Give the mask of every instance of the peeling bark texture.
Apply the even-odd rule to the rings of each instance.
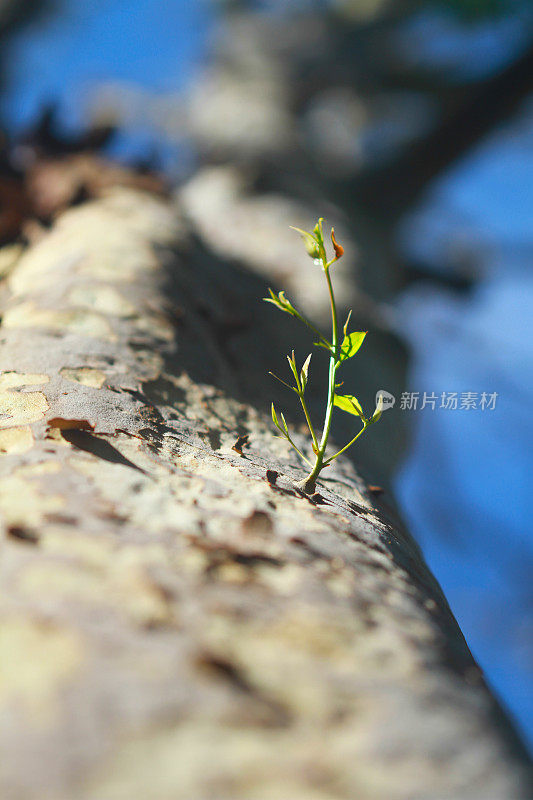
[[[298,492],[293,483],[304,475],[283,441],[274,438],[265,408],[274,391],[266,376],[274,352],[287,346],[285,321],[257,301],[265,291],[264,279],[206,251],[176,203],[123,187],[64,213],[34,245],[3,260],[0,401],[0,507],[3,529],[0,600],[0,796],[5,800],[507,800],[528,797],[528,762],[517,736],[488,690],[440,590],[411,537],[346,460],[329,469],[311,499]]]

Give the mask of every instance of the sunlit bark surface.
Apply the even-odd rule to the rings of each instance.
[[[413,540],[347,461],[335,463],[310,499],[293,488],[303,472],[282,441],[274,438],[266,409],[274,391],[265,378],[274,350],[286,346],[284,321],[258,303],[264,280],[204,250],[175,203],[121,188],[101,199],[66,211],[29,249],[0,251],[2,317],[0,364],[0,507],[3,529],[0,599],[0,795],[7,800],[427,800],[510,800],[527,797],[526,760],[510,726],[489,693],[445,601]]]

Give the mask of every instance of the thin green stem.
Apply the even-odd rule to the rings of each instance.
[[[335,454],[327,459],[324,463],[325,466],[330,463],[339,456],[347,450],[359,437],[361,435],[366,431],[369,426],[367,423],[363,427],[349,443],[339,451]]]
[[[336,364],[334,356],[330,357],[329,372],[328,396],[323,430],[319,448],[322,456],[324,455],[328,440],[331,426],[333,407],[333,402],[335,386]]]
[[[338,336],[337,331],[338,327],[336,307],[333,289],[331,279],[329,273],[329,266],[326,262],[324,266],[324,272],[326,277],[330,299],[332,319],[332,346],[333,352],[330,358],[329,367],[329,375],[328,396],[322,436],[319,449],[322,455],[324,454],[330,432],[335,388],[335,377],[337,366],[337,362]]]
[[[269,371],[268,374],[269,374],[281,383],[292,391],[297,391],[292,386],[283,380],[273,373],[274,372]]]
[[[319,448],[318,441],[314,430],[303,394],[299,394],[300,401],[304,412],[309,430],[312,438],[314,451],[316,453]]]
[[[287,439],[291,445],[305,462],[311,466],[312,466],[312,462],[307,458],[295,444],[289,436],[285,433],[282,434],[287,438]]]
[[[319,330],[302,315],[295,309],[297,319],[304,323],[307,327],[315,333],[323,343],[329,345],[329,343]]]
[[[319,474],[323,466],[323,457],[319,450],[316,456],[316,460],[314,465],[310,473],[306,477],[300,484],[304,491],[311,494],[315,491],[315,481]]]
[[[380,400],[372,417],[367,420],[363,415],[359,402],[350,395],[339,398],[338,403],[345,410],[359,415],[363,423],[361,430],[341,449],[326,459],[326,451],[329,439],[335,401],[336,381],[336,374],[342,362],[355,355],[366,334],[360,333],[347,334],[351,311],[350,311],[343,328],[339,331],[335,298],[329,267],[343,255],[344,248],[336,241],[333,228],[331,230],[331,239],[334,251],[334,257],[328,261],[323,234],[323,219],[319,218],[312,233],[296,228],[302,237],[308,253],[316,263],[321,265],[325,275],[330,300],[332,329],[331,343],[326,339],[315,326],[302,315],[285,297],[284,292],[279,292],[277,296],[269,289],[270,297],[264,299],[297,318],[318,337],[318,345],[326,348],[329,352],[328,391],[325,414],[320,439],[314,429],[304,396],[307,379],[310,355],[299,372],[296,366],[294,350],[288,360],[296,382],[296,387],[290,387],[298,394],[312,440],[314,459],[305,457],[290,438],[285,420],[282,416],[285,437],[300,456],[311,468],[305,479],[297,485],[305,494],[314,494],[316,486],[316,480],[324,468],[349,449],[374,421],[378,420],[382,410],[382,400]],[[273,406],[272,415],[277,428],[281,431]],[[347,345],[343,350],[343,342],[347,337]],[[351,399],[353,408],[346,405]]]
[[[336,371],[338,366],[338,329],[337,314],[334,294],[331,279],[329,273],[329,268],[330,264],[323,259],[323,267],[326,278],[330,298],[332,321],[332,351],[329,364],[328,396],[323,429],[320,444],[315,448],[317,449],[315,463],[311,471],[303,482],[304,491],[310,492],[314,491],[315,481],[324,466],[324,456],[330,432],[333,408],[334,404],[335,382]]]

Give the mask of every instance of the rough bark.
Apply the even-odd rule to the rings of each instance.
[[[347,461],[337,464],[310,499],[293,487],[302,472],[259,408],[241,401],[266,393],[265,372],[286,331],[274,314],[255,303],[264,288],[263,282],[202,250],[172,203],[123,188],[100,200],[65,212],[43,238],[19,256],[12,250],[4,259],[0,367],[0,510],[3,521],[0,648],[0,793],[7,800],[275,800],[445,800],[510,800],[528,797],[527,761],[517,737],[486,686],[440,590],[412,539]],[[246,435],[249,443],[235,448],[237,438]]]

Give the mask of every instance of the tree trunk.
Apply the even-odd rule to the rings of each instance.
[[[273,394],[265,376],[276,348],[287,346],[285,322],[257,302],[266,288],[262,280],[204,251],[171,202],[122,188],[64,213],[46,234],[19,256],[3,252],[0,402],[0,505],[5,533],[2,560],[0,651],[0,787],[5,800],[359,800],[510,800],[528,797],[527,758],[509,723],[488,690],[442,594],[411,537],[346,461],[329,469],[311,498],[294,487],[304,472],[272,430],[265,408]]]

